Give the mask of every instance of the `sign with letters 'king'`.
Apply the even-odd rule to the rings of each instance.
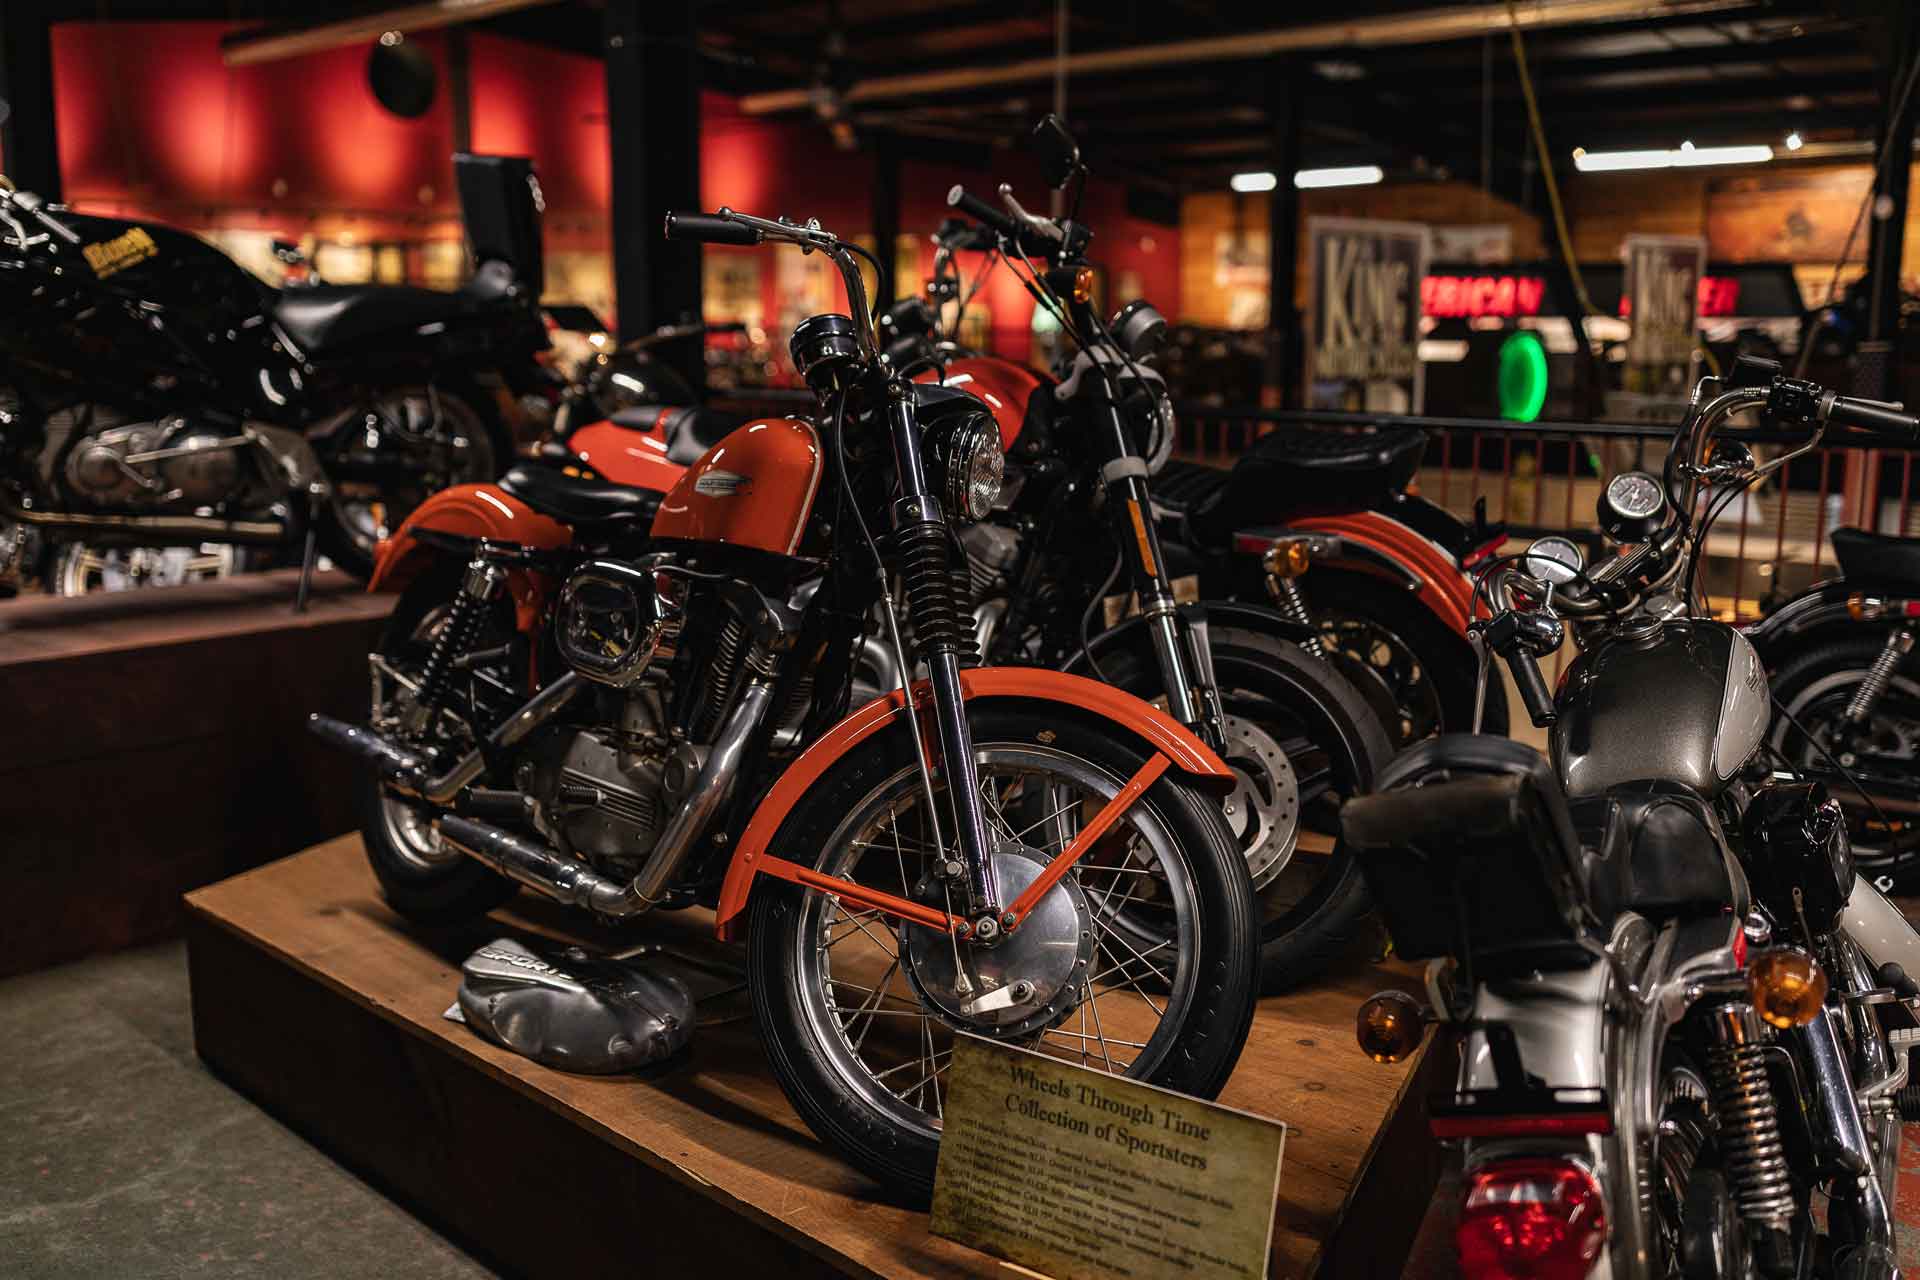
[[[1306,403],[1313,408],[1415,413],[1423,412],[1424,376],[1418,353],[1422,284],[1430,256],[1431,232],[1425,225],[1360,219],[1312,218],[1308,225],[1311,283]]]

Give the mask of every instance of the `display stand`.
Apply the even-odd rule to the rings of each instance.
[[[434,934],[408,928],[381,901],[356,837],[345,837],[190,894],[188,935],[196,1048],[216,1073],[292,1127],[492,1263],[525,1275],[736,1274],[912,1277],[1003,1274],[1000,1263],[929,1234],[925,1214],[886,1203],[880,1190],[815,1139],[792,1111],[769,1073],[738,989],[706,1000],[690,1054],[640,1079],[564,1075],[519,1058],[445,1019],[466,953],[503,932],[578,939],[603,949],[660,942],[670,958],[712,975],[739,965],[738,952],[713,941],[707,912],[660,913],[623,934],[593,932],[581,917],[523,893],[507,912],[471,928]],[[1265,1001],[1224,1103],[1280,1117],[1290,1125],[1274,1234],[1274,1276],[1396,1276],[1433,1188],[1438,1156],[1423,1131],[1421,1070],[1374,1066],[1353,1047],[1352,1018],[1361,999],[1407,974],[1375,967],[1333,979],[1297,996]]]
[[[181,925],[181,893],[351,828],[351,764],[302,729],[309,711],[363,717],[368,693],[365,657],[395,597],[370,594],[342,573],[319,574],[308,612],[293,614],[296,571],[243,575],[216,583],[58,599],[36,596],[0,601],[0,703],[7,731],[0,734],[0,893],[0,977],[170,935]]]

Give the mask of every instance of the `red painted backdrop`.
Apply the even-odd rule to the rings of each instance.
[[[152,217],[203,230],[243,228],[281,234],[416,239],[457,237],[458,208],[450,164],[453,124],[446,86],[446,41],[439,32],[409,37],[435,59],[442,87],[426,116],[404,121],[379,107],[366,83],[365,44],[253,67],[228,68],[219,57],[219,40],[230,24],[199,22],[57,24],[53,37],[59,152],[68,200],[81,207]],[[474,149],[533,157],[548,201],[546,229],[549,251],[607,252],[611,175],[602,62],[481,34],[469,39]],[[773,215],[811,216],[847,236],[870,233],[869,154],[836,150],[825,130],[811,121],[746,118],[729,97],[703,95],[702,201]],[[1106,270],[1110,296],[1128,275],[1169,315],[1179,314],[1178,231],[1126,217],[1119,185],[1094,182],[1082,214],[1098,230],[1092,257]],[[958,181],[984,193],[1003,180],[1012,182],[1030,207],[1045,207],[1044,185],[1023,153],[1006,151],[992,173],[963,171],[926,158],[903,164],[903,231],[929,233],[944,215],[946,189]],[[1033,305],[1004,268],[982,292],[1000,330],[1025,327]],[[772,263],[763,272],[772,317]],[[922,274],[932,261],[929,245],[922,250]]]

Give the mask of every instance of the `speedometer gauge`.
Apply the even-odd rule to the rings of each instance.
[[[1619,542],[1643,542],[1662,524],[1668,501],[1660,482],[1646,472],[1630,471],[1615,476],[1607,485],[1600,498],[1597,514],[1599,524],[1608,535]]]

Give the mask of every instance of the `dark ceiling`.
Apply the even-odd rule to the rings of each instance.
[[[1170,190],[1220,188],[1234,171],[1265,167],[1273,156],[1275,123],[1295,89],[1302,122],[1302,167],[1372,162],[1395,172],[1457,175],[1519,195],[1532,159],[1512,40],[1505,34],[1405,44],[1404,20],[1433,16],[1436,6],[1389,0],[1238,6],[1195,0],[1075,0],[1066,36],[1071,55],[1326,24],[1379,22],[1363,44],[1073,74],[1066,85],[1067,114],[1091,159],[1106,173]],[[1896,40],[1883,15],[1902,2],[1653,0],[1639,10],[1668,9],[1668,16],[1534,29],[1525,46],[1553,156],[1564,165],[1573,148],[1670,147],[1693,142],[1778,142],[1792,129],[1813,143],[1870,139],[1882,114],[1883,63]],[[1057,10],[1044,2],[910,0],[728,0],[699,5],[700,46],[707,83],[740,94],[810,89],[812,101],[791,112],[860,141],[879,131],[966,147],[1012,145],[1054,101],[1049,75],[866,100],[855,87],[873,78],[994,67],[1052,57]],[[578,3],[495,19],[490,26],[526,38],[590,49],[598,38],[599,13]]]

